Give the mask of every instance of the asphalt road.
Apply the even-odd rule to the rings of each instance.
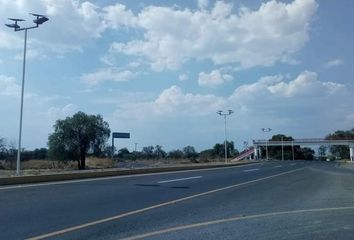
[[[283,161],[262,163],[235,167],[122,177],[19,186],[0,187],[0,239],[139,239],[354,239],[354,171],[337,168],[333,163],[321,162]]]

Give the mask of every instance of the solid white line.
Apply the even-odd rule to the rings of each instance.
[[[219,192],[238,187],[245,185],[262,181],[280,176],[303,170],[307,167],[303,167],[294,170],[288,171],[273,175],[249,181],[228,186],[193,195],[166,202],[148,207],[140,209],[110,217],[79,225],[53,232],[33,237],[27,239],[32,240],[38,240],[56,236],[88,227],[119,219],[129,216],[144,212],[165,206],[171,205],[199,197]]]
[[[283,166],[281,165],[278,165],[274,166],[274,168],[278,168]]]
[[[27,184],[11,186],[0,187],[0,190],[14,189],[21,188],[36,187],[45,186],[56,185],[67,184],[84,182],[99,181],[110,180],[112,179],[129,178],[145,176],[160,175],[172,174],[189,172],[204,171],[214,171],[233,168],[247,167],[252,165],[259,164],[261,163],[251,163],[251,164],[232,166],[219,167],[215,168],[197,169],[188,170],[172,171],[165,172],[151,173],[144,173],[138,174],[126,175],[107,177],[102,177],[85,179],[75,180],[69,180],[59,181],[40,183],[31,184]]]
[[[354,207],[341,207],[313,209],[306,209],[294,210],[279,212],[275,212],[245,216],[237,216],[235,217],[216,220],[185,225],[173,227],[156,231],[143,234],[129,237],[120,240],[133,240],[144,239],[149,237],[156,236],[177,231],[185,230],[200,227],[205,227],[211,225],[219,224],[237,221],[248,220],[252,219],[269,217],[294,214],[311,213],[318,212],[339,211],[343,211],[354,210]]]
[[[258,171],[259,169],[260,168],[256,168],[252,169],[248,169],[242,171],[244,172],[247,172]]]
[[[160,181],[158,182],[159,184],[164,183],[175,182],[179,181],[183,181],[187,180],[194,179],[202,178],[202,176],[194,176],[196,177],[191,177],[183,178],[175,179]]]

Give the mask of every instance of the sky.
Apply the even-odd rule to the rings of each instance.
[[[320,138],[338,129],[345,130],[354,128],[354,41],[353,16],[354,1],[310,0],[277,1],[245,0],[222,1],[202,0],[189,1],[151,0],[140,1],[122,0],[85,1],[71,0],[0,0],[0,137],[7,139],[8,143],[17,145],[18,136],[24,32],[16,32],[4,26],[8,17],[25,18],[27,22],[21,22],[21,26],[31,26],[33,17],[27,13],[33,12],[47,15],[49,21],[39,27],[28,32],[27,61],[24,106],[23,133],[23,147],[27,149],[46,147],[49,134],[53,132],[54,121],[70,116],[79,111],[91,114],[101,114],[114,132],[130,132],[131,139],[117,139],[114,144],[118,149],[125,147],[132,151],[137,142],[137,150],[149,145],[162,145],[166,151],[191,145],[200,151],[224,140],[224,119],[215,113],[219,110],[233,109],[234,113],[227,118],[227,136],[241,150],[245,141],[251,146],[253,139],[263,139],[275,134],[284,134],[299,138]],[[261,128],[272,128],[270,133],[261,132]]]

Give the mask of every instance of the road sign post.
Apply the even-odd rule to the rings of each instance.
[[[112,156],[111,156],[113,160],[114,154],[114,139],[117,138],[128,138],[129,140],[130,136],[130,133],[122,132],[113,132],[112,135]]]

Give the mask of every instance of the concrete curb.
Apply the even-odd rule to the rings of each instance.
[[[97,171],[69,173],[63,173],[43,175],[31,176],[8,177],[0,178],[0,185],[9,185],[24,184],[45,182],[60,181],[73,180],[89,178],[93,178],[108,177],[116,176],[131,175],[149,173],[169,172],[174,171],[192,170],[212,168],[218,168],[236,166],[245,165],[257,162],[250,162],[225,164],[205,165],[182,166],[172,167],[150,168],[141,168],[137,169],[117,170],[118,169],[111,170]]]

